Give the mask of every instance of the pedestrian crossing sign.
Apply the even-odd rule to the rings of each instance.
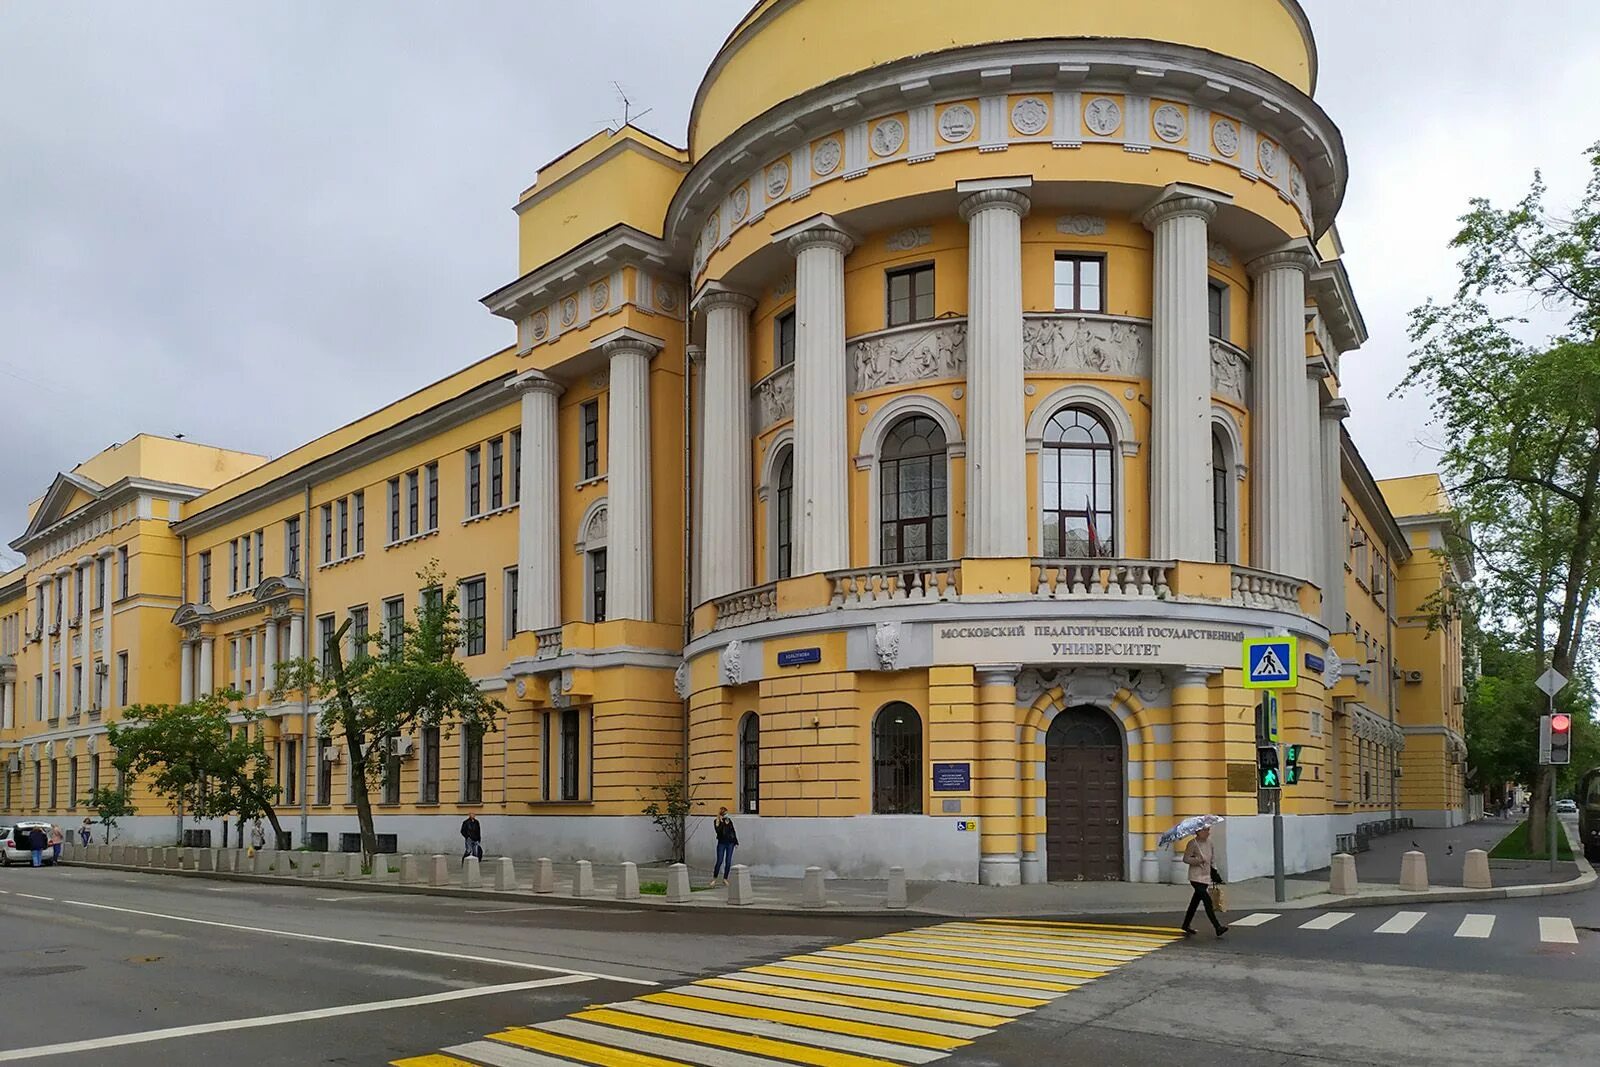
[[[1250,689],[1282,689],[1295,688],[1298,684],[1298,662],[1297,639],[1291,636],[1247,639],[1244,643],[1244,687]]]

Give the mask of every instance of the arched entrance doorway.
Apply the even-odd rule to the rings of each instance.
[[[1046,735],[1046,829],[1047,877],[1052,881],[1122,880],[1124,876],[1124,788],[1122,739],[1119,725],[1104,709],[1090,706],[1067,709],[1056,715]]]

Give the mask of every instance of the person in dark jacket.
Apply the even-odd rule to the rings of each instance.
[[[29,846],[31,853],[32,867],[39,867],[43,866],[43,853],[47,846],[47,836],[42,828],[35,826],[29,830],[28,835]]]
[[[716,837],[716,858],[714,863],[712,885],[726,884],[730,874],[734,850],[738,844],[737,834],[726,807],[721,807],[714,823],[714,829]]]
[[[480,823],[474,814],[470,813],[460,826],[460,833],[464,840],[463,862],[468,855],[473,856],[481,860],[483,855],[481,844],[482,835]]]

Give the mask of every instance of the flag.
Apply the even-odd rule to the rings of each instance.
[[[1103,548],[1095,524],[1093,507],[1090,500],[1086,495],[1085,504],[1085,515],[1088,532],[1089,558],[1097,558],[1103,555]]]

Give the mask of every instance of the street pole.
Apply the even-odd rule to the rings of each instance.
[[[1549,777],[1548,798],[1547,802],[1548,810],[1547,818],[1548,828],[1548,854],[1549,870],[1555,871],[1557,864],[1557,853],[1556,849],[1557,835],[1556,785],[1558,772],[1555,766],[1550,766],[1545,770]],[[1550,694],[1548,698],[1549,715],[1554,716],[1554,694]]]
[[[1273,818],[1274,883],[1275,902],[1280,903],[1286,902],[1286,892],[1284,846],[1284,828],[1282,812],[1283,784],[1283,748],[1281,742],[1274,742],[1278,754],[1279,778],[1280,788],[1274,791]]]

